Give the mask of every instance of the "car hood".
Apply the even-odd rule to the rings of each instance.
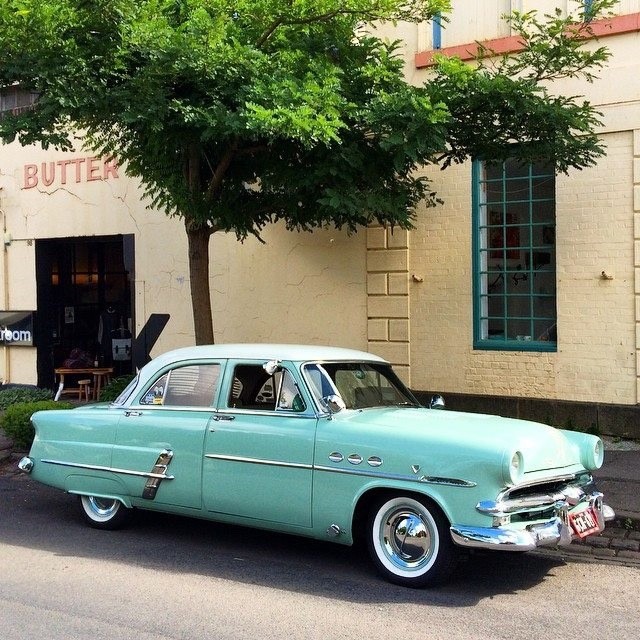
[[[581,467],[581,450],[590,440],[597,441],[597,437],[577,433],[573,434],[544,424],[498,416],[421,408],[395,407],[340,412],[333,418],[344,422],[346,428],[365,431],[380,438],[389,437],[396,441],[422,448],[427,447],[430,453],[447,452],[449,456],[456,452],[461,456],[474,452],[479,455],[485,454],[494,456],[498,453],[511,456],[517,450],[523,454],[525,474],[544,471],[565,469],[572,472]]]

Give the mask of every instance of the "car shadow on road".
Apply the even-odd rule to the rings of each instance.
[[[555,577],[555,570],[565,564],[562,560],[527,554],[480,552],[464,555],[447,585],[429,589],[415,590],[392,585],[377,576],[365,550],[300,537],[196,519],[137,510],[129,528],[113,532],[91,529],[85,525],[74,497],[35,483],[23,476],[12,478],[0,477],[0,543],[42,550],[67,558],[81,557],[146,567],[157,571],[184,573],[342,599],[360,603],[419,603],[447,607],[474,606],[484,599],[526,590]]]

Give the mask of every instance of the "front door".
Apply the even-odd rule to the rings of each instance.
[[[228,368],[229,373],[225,387],[225,399],[221,399],[219,411],[212,417],[206,434],[203,473],[203,504],[208,511],[302,527],[311,527],[312,470],[315,434],[317,420],[310,403],[302,394],[296,382],[293,369],[282,367],[273,374],[267,373],[261,363],[244,362]]]

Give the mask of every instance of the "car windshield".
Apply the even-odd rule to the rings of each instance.
[[[383,363],[347,362],[309,364],[304,367],[305,376],[314,395],[320,406],[326,406],[324,398],[337,393],[343,400],[347,409],[359,409],[383,406],[420,406],[418,402],[398,378],[389,365]]]

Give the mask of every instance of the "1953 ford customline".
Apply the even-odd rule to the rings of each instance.
[[[450,574],[458,547],[519,551],[558,545],[599,532],[614,515],[593,484],[591,473],[603,463],[603,443],[597,437],[518,420],[438,410],[442,403],[436,396],[428,409],[421,406],[384,360],[368,353],[331,347],[244,344],[192,347],[169,352],[148,363],[114,403],[81,407],[70,411],[37,412],[32,419],[36,434],[31,451],[18,465],[38,481],[78,495],[85,519],[94,527],[112,529],[121,526],[136,507],[325,539],[348,545],[360,537],[365,540],[375,567],[390,581],[415,588],[441,582]]]

